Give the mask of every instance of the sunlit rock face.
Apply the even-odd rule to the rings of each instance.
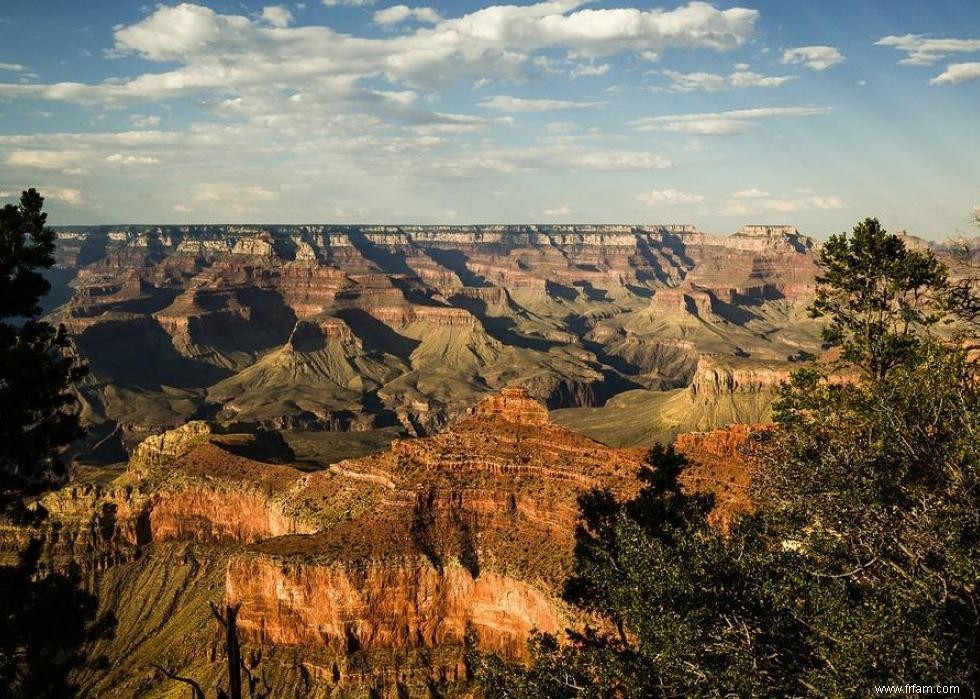
[[[279,645],[324,646],[339,654],[357,651],[394,651],[464,644],[470,631],[481,649],[511,657],[526,657],[528,638],[532,629],[552,633],[559,631],[564,620],[550,595],[525,582],[490,572],[474,578],[468,570],[456,564],[437,570],[424,558],[382,561],[354,566],[283,562],[265,557],[236,557],[228,567],[225,592],[230,603],[241,604],[239,621],[242,637],[249,641]]]
[[[237,606],[239,637],[271,685],[285,695],[367,691],[372,687],[420,697],[436,685],[452,696],[467,687],[466,645],[514,659],[527,658],[527,641],[533,630],[556,633],[585,621],[560,601],[560,589],[571,568],[578,495],[591,488],[607,488],[624,499],[637,492],[639,470],[657,466],[646,462],[647,449],[614,449],[553,423],[544,404],[520,386],[503,389],[472,406],[442,432],[429,437],[397,440],[380,452],[321,465],[311,471],[257,457],[268,445],[256,435],[223,432],[201,420],[143,440],[119,477],[101,485],[74,485],[50,494],[40,501],[48,516],[39,532],[48,569],[92,571],[91,583],[103,606],[119,616],[118,639],[104,646],[116,671],[83,676],[84,684],[108,693],[136,691],[140,671],[125,660],[135,652],[150,662],[168,662],[204,684],[220,682],[222,636],[208,620],[207,602]],[[747,471],[739,453],[750,429],[681,436],[676,443],[692,464],[683,477],[686,488],[719,496],[712,521],[724,529],[733,515],[750,507],[735,497]],[[9,558],[36,533],[12,525],[0,527],[0,555]],[[153,599],[168,600],[169,613],[158,615]],[[343,325],[330,325],[323,330],[345,336]]]
[[[362,430],[398,424],[413,436],[435,433],[452,423],[479,399],[509,386],[522,386],[552,409],[601,406],[623,391],[639,387],[654,390],[689,385],[694,367],[702,357],[775,361],[820,350],[819,331],[804,311],[814,287],[816,247],[793,226],[747,226],[730,236],[710,235],[688,225],[513,226],[162,226],[97,227],[64,231],[58,247],[59,279],[71,280],[58,297],[70,299],[53,314],[74,334],[75,345],[92,370],[81,392],[92,437],[80,449],[113,442],[115,451],[130,451],[144,438],[206,414],[222,425],[251,424],[273,429]]]

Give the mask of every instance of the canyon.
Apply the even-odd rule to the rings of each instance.
[[[119,461],[145,437],[198,418],[230,428],[307,432],[366,432],[387,428],[409,435],[427,435],[445,427],[479,399],[509,385],[521,385],[552,409],[604,409],[612,398],[640,390],[631,400],[658,401],[671,390],[690,389],[690,401],[675,400],[672,421],[647,424],[647,433],[661,435],[724,424],[724,417],[764,418],[764,401],[746,400],[744,417],[730,404],[729,395],[748,396],[766,387],[741,375],[784,375],[795,361],[820,352],[819,328],[804,312],[817,274],[814,243],[791,226],[747,226],[731,236],[708,235],[691,226],[122,226],[60,230],[52,299],[67,301],[50,311],[52,320],[65,324],[92,373],[79,392],[91,437],[76,448],[76,457],[96,462]]]
[[[252,434],[215,432],[206,422],[195,421],[140,442],[125,468],[110,480],[79,480],[34,502],[47,518],[36,532],[10,525],[0,528],[0,551],[7,559],[33,536],[39,536],[46,570],[83,569],[103,608],[119,618],[115,636],[94,648],[108,657],[110,670],[80,669],[77,679],[88,694],[155,697],[174,688],[154,673],[151,663],[161,663],[211,689],[222,682],[221,637],[208,613],[208,602],[238,606],[238,636],[250,655],[250,669],[275,696],[360,696],[374,691],[391,697],[465,694],[469,678],[468,647],[521,660],[531,631],[558,633],[583,621],[559,599],[562,581],[570,570],[578,495],[592,488],[607,488],[623,498],[637,491],[637,470],[657,466],[645,463],[646,448],[612,448],[553,423],[545,406],[522,388],[506,388],[475,405],[444,430],[432,436],[394,440],[388,449],[309,470],[271,457],[270,446]],[[678,440],[678,448],[692,460],[685,488],[717,495],[716,521],[725,521],[745,503],[734,504],[730,493],[745,485],[745,467],[735,459],[748,431],[736,429]]]
[[[737,514],[752,511],[746,442],[766,426],[779,385],[801,364],[823,353],[819,324],[806,313],[817,280],[817,244],[790,226],[746,226],[731,236],[708,235],[691,226],[108,226],[60,229],[47,318],[65,326],[90,373],[77,389],[87,436],[71,447],[72,482],[30,503],[45,518],[38,528],[0,522],[0,561],[9,565],[32,538],[40,541],[43,571],[81,571],[86,586],[117,619],[115,634],[92,645],[109,668],[78,668],[74,679],[92,696],[171,696],[186,689],[152,669],[161,664],[213,691],[224,678],[222,638],[208,605],[234,605],[249,672],[274,696],[468,696],[470,649],[524,660],[532,631],[560,633],[586,621],[561,601],[561,586],[571,568],[579,495],[598,487],[624,498],[635,493],[653,443],[671,443],[688,459],[683,488],[714,497],[710,522],[724,532]]]

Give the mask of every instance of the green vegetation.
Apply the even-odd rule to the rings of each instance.
[[[579,499],[583,517],[576,533],[575,569],[564,588],[565,599],[592,617],[591,625],[561,642],[546,635],[533,640],[531,665],[509,665],[493,657],[474,658],[476,673],[488,697],[850,696],[871,694],[874,684],[959,684],[962,695],[975,691],[980,674],[978,659],[980,536],[980,402],[975,366],[957,341],[932,338],[928,328],[950,317],[948,272],[930,254],[908,251],[901,240],[867,219],[850,235],[835,236],[822,256],[825,271],[813,312],[830,318],[828,338],[842,347],[844,361],[865,370],[851,381],[817,363],[795,373],[774,407],[777,430],[761,434],[751,447],[759,469],[753,486],[758,512],[737,522],[727,539],[707,526],[708,501],[682,494],[676,482],[684,461],[671,450],[656,446],[641,477],[644,487],[633,500],[618,503],[609,492],[592,492]]]
[[[19,206],[8,204],[0,212],[0,442],[4,445],[0,455],[0,496],[6,503],[17,502],[24,491],[39,489],[62,478],[66,469],[57,457],[60,449],[82,435],[77,416],[69,411],[76,401],[69,389],[85,372],[63,353],[68,344],[64,330],[39,320],[42,298],[51,287],[39,270],[50,268],[54,262],[55,234],[45,226],[46,214],[42,212],[43,198],[35,189],[23,192]]]
[[[82,434],[77,417],[68,410],[76,403],[69,387],[85,373],[64,352],[68,344],[64,331],[39,320],[41,299],[51,287],[39,271],[53,266],[54,233],[44,225],[43,198],[31,188],[22,194],[19,206],[7,205],[0,211],[0,446],[0,515],[23,522],[34,517],[23,505],[23,497],[60,483],[66,471],[58,456],[60,450]],[[70,696],[75,690],[67,675],[77,665],[97,662],[82,650],[84,643],[106,635],[112,628],[111,616],[97,618],[97,599],[77,587],[77,575],[43,574],[38,565],[41,555],[40,541],[34,540],[22,551],[18,565],[0,567],[0,685],[8,695],[29,697]]]

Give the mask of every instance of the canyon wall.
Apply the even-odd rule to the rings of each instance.
[[[509,385],[522,385],[551,409],[604,405],[613,396],[636,387],[657,390],[689,385],[698,360],[709,357],[780,362],[799,354],[820,352],[819,330],[803,313],[816,275],[814,243],[790,226],[748,226],[730,236],[709,235],[691,226],[128,226],[61,229],[57,253],[59,278],[70,279],[70,302],[52,312],[52,319],[65,324],[92,373],[79,391],[92,436],[79,455],[95,445],[115,458],[133,449],[145,436],[206,416],[227,428],[254,426],[296,430],[367,430],[400,425],[408,434],[425,435],[443,429],[481,398]]]

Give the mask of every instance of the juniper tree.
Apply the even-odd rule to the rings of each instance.
[[[496,658],[479,658],[476,671],[490,697],[850,696],[870,694],[875,684],[958,684],[965,695],[978,688],[980,548],[980,406],[976,368],[960,344],[935,338],[928,329],[949,316],[947,270],[930,254],[911,251],[869,218],[849,236],[835,236],[824,252],[814,313],[829,318],[828,341],[842,345],[844,359],[866,370],[858,378],[830,374],[826,365],[815,364],[796,372],[776,403],[774,430],[762,432],[752,446],[756,513],[735,523],[727,539],[707,526],[705,501],[681,492],[677,485],[678,458],[669,449],[655,448],[638,497],[622,503],[600,490],[582,497],[573,573],[565,587],[564,598],[589,616],[590,624],[562,640],[544,635],[533,639],[531,665],[508,664]]]

